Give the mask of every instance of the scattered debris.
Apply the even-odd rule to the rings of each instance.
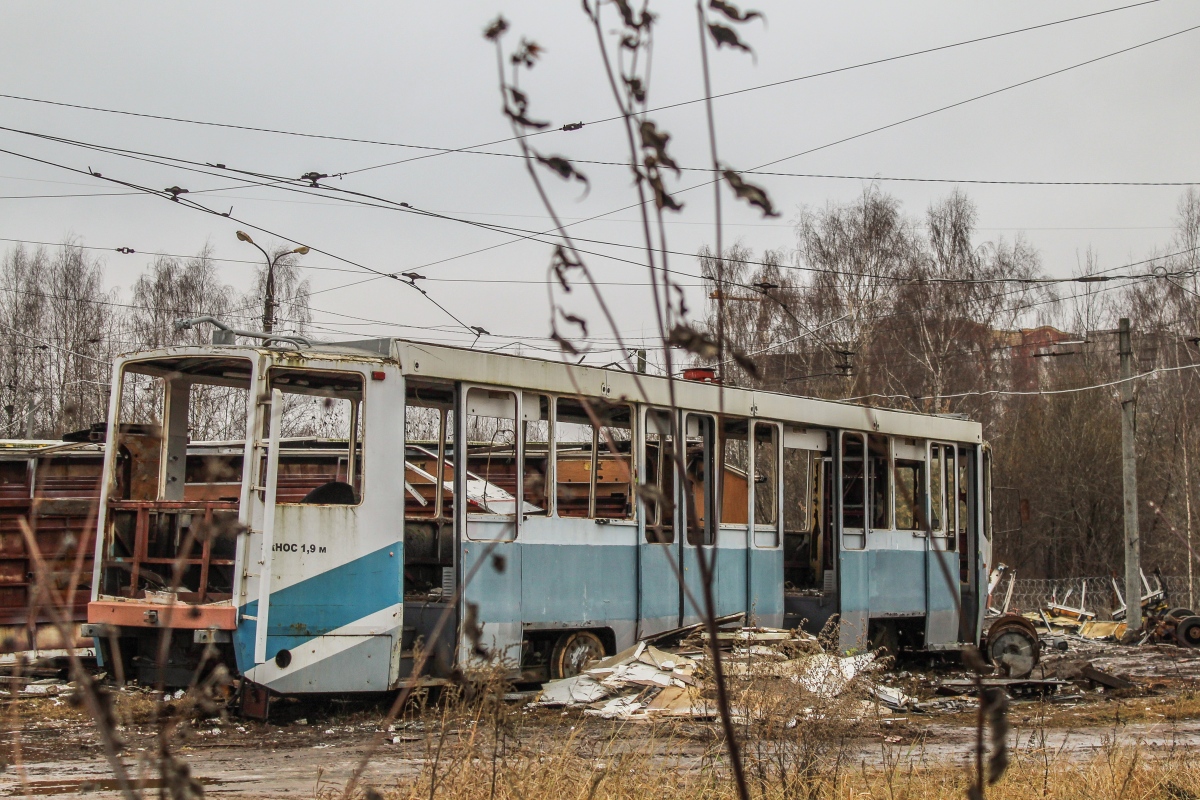
[[[1090,620],[1081,625],[1077,633],[1084,639],[1095,640],[1107,640],[1118,641],[1122,639],[1127,630],[1127,624],[1121,621],[1110,621]]]
[[[915,710],[917,706],[917,698],[908,695],[896,688],[876,685],[872,690],[872,694],[887,708],[895,710]]]
[[[1089,664],[1081,670],[1081,677],[1089,681],[1094,684],[1099,684],[1113,689],[1122,690],[1135,688],[1136,684],[1131,681],[1096,668]]]
[[[43,696],[52,697],[61,694],[67,694],[73,690],[74,685],[54,678],[32,681],[20,688],[19,695],[24,696]]]
[[[653,636],[618,654],[594,662],[579,675],[546,683],[532,706],[582,708],[587,715],[611,719],[652,719],[658,717],[714,718],[718,711],[707,681],[708,634],[696,625]],[[735,681],[767,676],[791,681],[821,698],[838,697],[852,681],[877,664],[874,652],[842,657],[824,653],[816,638],[804,632],[758,627],[723,629],[716,636],[722,647],[724,673]],[[915,708],[916,700],[897,689],[879,687],[878,702],[892,709]],[[680,641],[677,647],[662,649],[651,642]],[[755,712],[744,709],[734,712],[741,719],[753,718]],[[734,615],[724,621],[736,620],[742,615]]]
[[[952,695],[974,695],[981,685],[983,689],[994,687],[1002,688],[1012,697],[1037,696],[1048,696],[1056,693],[1060,688],[1071,684],[1067,681],[1055,679],[1005,678],[986,677],[979,679],[961,679],[942,681],[938,690]]]

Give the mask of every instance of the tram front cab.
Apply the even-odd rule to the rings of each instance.
[[[167,349],[118,360],[109,417],[89,626],[104,664],[117,679],[172,686],[187,686],[218,663],[256,685],[281,693],[384,691],[399,682],[403,614],[403,492],[389,485],[392,476],[403,474],[403,448],[382,444],[403,441],[402,419],[387,411],[403,404],[403,382],[394,363],[379,357],[227,346]]]

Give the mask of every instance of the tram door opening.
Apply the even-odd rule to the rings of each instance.
[[[681,494],[680,502],[686,534],[680,551],[683,576],[682,625],[695,624],[703,619],[706,588],[710,590],[714,599],[718,597],[720,576],[716,555],[716,448],[715,419],[709,415],[685,414],[685,479]]]
[[[803,621],[810,630],[820,630],[831,616],[837,613],[837,590],[836,571],[837,549],[831,525],[832,493],[828,485],[832,478],[827,432],[784,428],[783,488],[785,627],[798,625]]]
[[[962,606],[962,591],[958,550],[959,542],[965,538],[960,527],[966,520],[960,522],[959,463],[957,448],[951,444],[930,442],[927,462],[929,471],[929,528],[926,562],[927,601],[925,642],[927,647],[958,642]]]
[[[642,637],[679,626],[682,615],[681,587],[678,568],[679,543],[677,533],[675,438],[677,430],[672,423],[672,411],[651,408],[643,411],[643,450],[639,463],[644,475],[641,497],[641,516],[644,533],[639,545],[638,636]]]
[[[977,449],[959,446],[958,451],[958,483],[957,492],[959,533],[957,538],[958,568],[961,607],[959,641],[970,642],[975,640],[974,630],[980,598],[979,583],[979,530],[978,487],[979,483]]]
[[[840,648],[844,651],[866,647],[868,631],[870,588],[870,563],[867,551],[867,448],[864,434],[841,430],[839,437],[837,480],[837,528],[840,540],[839,559]]]
[[[411,677],[419,649],[432,653],[425,671],[437,674],[449,673],[453,667],[457,633],[457,613],[451,612],[439,630],[438,623],[447,608],[452,605],[456,590],[455,504],[454,499],[455,388],[452,382],[421,381],[408,377],[405,388],[404,473],[404,562],[403,567],[404,621],[399,672],[401,679]]]

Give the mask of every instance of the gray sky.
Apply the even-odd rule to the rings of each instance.
[[[512,135],[499,110],[494,53],[480,31],[500,10],[512,23],[511,41],[524,34],[546,48],[544,59],[526,79],[534,116],[561,125],[613,116],[594,37],[577,3],[491,1],[487,3],[5,3],[0,9],[0,93],[223,123],[441,147],[463,147]],[[1053,181],[1200,181],[1199,30],[774,166],[775,171],[870,176]],[[745,93],[716,102],[721,159],[740,169],[749,168],[1199,24],[1200,3],[1161,0],[1141,7],[882,65]],[[545,281],[550,247],[465,225],[260,187],[192,195],[211,207],[384,272],[420,270],[429,293],[461,319],[499,335],[479,343],[492,348],[517,337],[536,347],[549,347],[545,285],[494,281]],[[1123,5],[1114,3],[761,2],[767,21],[741,27],[757,58],[723,49],[714,58],[715,91],[729,91]],[[109,282],[125,300],[150,251],[191,254],[208,242],[219,258],[250,259],[258,252],[234,239],[238,224],[149,196],[8,199],[17,196],[121,191],[103,181],[0,153],[0,238],[136,248],[138,255],[104,254]],[[979,207],[982,239],[1024,235],[1040,250],[1047,273],[1067,276],[1091,245],[1105,268],[1143,258],[1169,240],[1181,187],[963,186]],[[336,173],[421,155],[426,151],[197,126],[0,99],[2,126],[273,174]],[[519,160],[490,155],[450,154],[363,172],[329,183],[464,218],[540,231],[550,226]],[[307,256],[316,320],[323,329],[467,342],[448,317],[414,291],[386,278],[334,289],[369,276],[333,258]],[[795,247],[791,224],[800,207],[854,199],[863,181],[758,176],[784,215],[773,221],[726,201],[727,235],[755,250]],[[0,148],[158,188],[177,185],[195,192],[238,183],[0,131]],[[655,106],[702,96],[694,5],[662,2],[651,99]],[[555,184],[556,207],[568,219],[614,212],[633,201],[626,169],[591,164],[591,192]],[[649,293],[643,269],[595,257],[592,266],[603,280],[639,284],[605,287],[627,336],[651,335]],[[580,159],[620,160],[624,141],[617,123],[536,137],[541,150]],[[709,162],[702,106],[697,104],[654,114],[681,165],[703,167]],[[687,206],[669,225],[670,249],[691,252],[712,239],[711,189],[680,194]],[[578,236],[636,247],[640,228],[632,209],[574,227]],[[884,182],[914,216],[952,188],[950,184]],[[248,287],[248,265],[222,262],[222,276],[240,289]],[[636,248],[588,244],[589,249],[637,260]],[[670,266],[695,274],[695,258],[676,257]],[[702,175],[685,173],[678,187],[701,183]],[[338,314],[415,327],[390,327]],[[515,153],[512,143],[484,149]]]

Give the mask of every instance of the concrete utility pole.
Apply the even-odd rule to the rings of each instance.
[[[265,278],[265,286],[264,307],[262,325],[263,331],[269,333],[273,331],[276,313],[275,286],[275,280],[274,276],[277,263],[280,259],[293,254],[306,255],[310,249],[306,246],[300,246],[292,250],[279,253],[273,258],[246,233],[239,230],[236,234],[237,239],[250,244],[260,251],[266,260],[267,270]]]
[[[1136,423],[1136,406],[1134,398],[1132,354],[1129,318],[1121,318],[1119,323],[1120,383],[1122,446],[1122,465],[1124,505],[1126,623],[1130,631],[1140,629],[1142,622],[1141,606],[1140,547],[1138,516],[1135,437]]]

